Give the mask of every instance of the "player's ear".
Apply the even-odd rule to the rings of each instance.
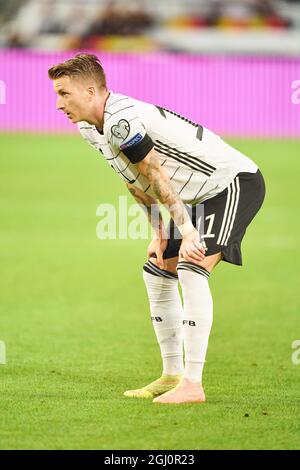
[[[94,97],[96,93],[95,87],[91,86],[87,88],[87,92],[90,97]]]

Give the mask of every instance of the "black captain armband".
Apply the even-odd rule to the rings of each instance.
[[[127,147],[122,149],[123,152],[130,161],[132,163],[137,163],[143,160],[150,151],[154,148],[154,144],[152,140],[147,133],[142,140],[136,144]]]

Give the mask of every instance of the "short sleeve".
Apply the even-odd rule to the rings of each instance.
[[[112,146],[118,151],[122,151],[132,163],[137,163],[144,159],[154,146],[153,142],[149,135],[147,134],[146,129],[140,118],[133,112],[129,113],[127,112],[125,116],[120,113],[116,113],[112,118],[108,119],[106,132],[108,132],[108,139]]]

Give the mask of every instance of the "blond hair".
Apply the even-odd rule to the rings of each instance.
[[[69,59],[59,64],[52,67],[48,70],[48,75],[51,80],[57,79],[63,76],[67,76],[71,78],[76,77],[84,77],[91,78],[98,84],[99,88],[103,87],[106,88],[106,78],[104,70],[99,59],[96,55],[90,54],[78,54],[73,58]]]

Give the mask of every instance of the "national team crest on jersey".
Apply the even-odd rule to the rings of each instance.
[[[117,125],[113,125],[111,129],[111,131],[112,135],[119,139],[126,140],[130,132],[130,125],[128,121],[124,119],[121,119],[118,123]]]

